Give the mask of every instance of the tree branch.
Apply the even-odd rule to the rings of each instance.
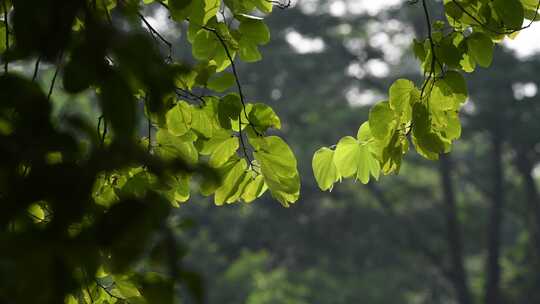
[[[438,60],[435,53],[435,45],[433,39],[431,20],[429,12],[427,5],[426,0],[422,0],[422,5],[424,12],[428,33],[428,39],[430,44],[431,54],[431,58],[430,69],[426,79],[426,74],[424,74],[425,79],[423,85],[421,89],[420,99],[422,100],[427,86],[434,77],[435,71],[435,66],[436,62],[441,68],[441,72],[444,70],[442,64]],[[432,86],[435,84],[433,80]]]
[[[536,7],[535,14],[533,18],[528,25],[524,26],[519,29],[508,31],[502,31],[502,32],[491,28],[486,24],[482,22],[475,16],[471,13],[466,10],[458,1],[454,0],[452,0],[452,4],[453,2],[459,9],[473,20],[480,26],[496,34],[503,35],[509,35],[531,27],[532,25],[536,20],[538,16],[538,12],[540,8],[540,0],[538,3]]]
[[[3,8],[4,12],[4,17],[5,37],[5,47],[7,51],[9,48],[9,32],[8,15],[6,1],[8,0],[3,0],[2,3]],[[5,73],[8,73],[8,64],[9,66],[8,60],[4,58],[5,62],[4,65],[4,69]]]
[[[35,64],[34,70],[32,78],[32,82],[35,82],[37,78],[40,64],[41,58],[41,56],[39,56],[36,61]]]
[[[48,92],[47,99],[49,101],[52,95],[57,77],[62,64],[63,51],[61,51],[59,57],[53,78]]]

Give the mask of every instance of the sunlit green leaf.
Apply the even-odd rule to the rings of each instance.
[[[368,146],[366,145],[360,145],[358,153],[359,153],[357,172],[356,178],[364,184],[368,184],[371,174],[375,179],[379,178],[381,168],[379,163],[372,154]]]
[[[232,196],[238,191],[240,186],[244,186],[245,188],[244,177],[246,174],[247,165],[245,160],[241,159],[236,162],[236,163],[225,176],[222,185],[217,189],[215,193],[214,200],[215,204],[219,206],[222,205]]]
[[[360,146],[358,140],[352,137],[348,136],[341,139],[337,144],[334,156],[334,162],[340,175],[344,177],[348,177],[352,176],[356,173],[360,156]]]
[[[393,110],[392,110],[388,101],[384,101],[377,104],[370,110],[369,117],[370,130],[374,137],[378,139],[383,139],[390,135],[390,131],[395,127],[395,115]]]
[[[261,175],[257,175],[254,179],[252,176],[248,177],[251,179],[247,184],[244,189],[242,196],[242,200],[247,203],[250,203],[264,194],[264,193],[268,188],[264,181],[264,177]]]
[[[239,147],[239,141],[237,137],[231,137],[221,142],[221,143],[216,146],[212,154],[211,153],[209,164],[213,167],[219,167],[223,165],[229,158],[235,154]]]
[[[334,162],[334,151],[327,148],[320,148],[314,155],[312,162],[312,166],[315,177],[318,184],[320,188],[324,191],[331,189],[333,185],[339,178],[339,174],[336,166]]]
[[[167,112],[166,117],[167,125],[169,130],[171,134],[178,136],[184,135],[191,127],[191,123],[192,119],[190,106],[184,102],[179,102],[177,105]]]
[[[298,199],[300,188],[300,180],[297,167],[297,162],[295,157],[288,145],[280,138],[276,136],[270,136],[268,137],[250,139],[250,143],[255,146],[256,150],[253,154],[260,165],[260,169],[265,181],[269,188],[273,197],[279,200],[285,207],[294,202]]]

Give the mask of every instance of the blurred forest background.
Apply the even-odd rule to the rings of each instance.
[[[272,33],[271,43],[262,49],[264,59],[259,63],[239,66],[240,76],[250,101],[266,102],[274,108],[283,121],[282,134],[298,156],[302,187],[301,200],[288,210],[266,196],[251,205],[236,204],[218,208],[209,199],[194,197],[176,211],[180,220],[177,236],[186,246],[185,265],[204,276],[208,303],[230,304],[405,303],[481,303],[487,281],[500,275],[502,303],[540,303],[540,199],[538,187],[540,144],[540,101],[538,95],[540,56],[517,57],[512,50],[498,47],[493,67],[468,75],[470,98],[461,116],[464,124],[463,134],[451,154],[434,163],[410,154],[399,176],[390,176],[366,186],[347,181],[336,186],[331,193],[323,193],[317,187],[311,170],[311,158],[316,148],[334,143],[343,135],[355,134],[361,122],[367,119],[369,105],[385,98],[384,92],[395,79],[404,76],[421,79],[409,45],[414,37],[424,37],[426,29],[420,6],[398,1],[379,1],[394,4],[377,11],[365,1],[306,1],[290,9],[276,11],[267,20]],[[190,59],[190,51],[180,30],[171,26],[158,5],[147,12],[155,26],[175,44],[176,57]],[[98,114],[83,99],[92,97],[80,96],[79,101],[56,95],[56,110],[58,116],[74,111],[85,111],[94,122]],[[43,72],[43,86],[47,87],[54,73],[52,68]]]

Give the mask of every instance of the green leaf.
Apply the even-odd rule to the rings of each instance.
[[[462,130],[460,121],[458,113],[454,112],[450,112],[448,113],[447,114],[447,126],[445,130],[444,131],[447,139],[452,140],[459,138],[461,135]]]
[[[444,152],[444,144],[438,135],[433,131],[430,118],[429,113],[425,105],[418,103],[414,105],[413,114],[413,134],[416,139],[415,145],[419,153],[424,156],[429,156],[428,158],[432,159],[434,157],[430,154],[437,154],[437,158],[440,153]],[[431,152],[429,154],[425,153],[421,153],[424,151]]]
[[[250,172],[246,172],[243,176],[236,190],[226,201],[228,204],[240,201],[242,196],[244,193],[245,189],[249,183],[253,180],[252,177],[253,173],[252,171]]]
[[[6,48],[5,49],[6,44],[5,41],[6,43],[5,37],[6,39],[6,30],[4,22],[0,22],[0,53],[4,52]]]
[[[468,93],[465,80],[460,73],[453,71],[447,71],[443,79],[438,80],[435,84],[431,92],[430,101],[429,99],[431,110],[451,110],[455,111],[459,109],[461,105],[465,102],[468,96]]]
[[[448,35],[443,38],[441,42],[437,45],[435,50],[437,55],[437,59],[442,63],[447,65],[452,68],[459,68],[461,59],[464,53],[462,48],[458,48],[454,43],[452,35]]]
[[[538,6],[538,1],[536,0],[521,0],[521,2],[524,7],[525,8],[531,10],[536,10],[536,9]]]
[[[131,138],[135,132],[136,118],[136,112],[135,101],[131,92],[129,85],[124,78],[117,73],[110,73],[101,86],[101,95],[100,101],[104,116],[111,124],[115,134],[116,139],[123,140],[127,140]]]
[[[246,39],[241,39],[239,43],[239,55],[241,59],[245,62],[254,62],[258,61],[262,59],[262,56],[257,47],[257,45]]]
[[[460,61],[460,65],[463,71],[464,71],[468,73],[472,73],[476,68],[476,63],[472,57],[468,54],[466,53]]]
[[[176,178],[177,183],[174,186],[172,190],[173,192],[173,204],[178,202],[182,203],[188,201],[190,197],[190,186],[189,182],[190,180],[190,176],[186,174],[183,174]]]
[[[209,162],[210,166],[215,168],[223,165],[235,154],[239,147],[239,141],[237,137],[231,137],[221,142],[217,147],[211,155]]]
[[[261,20],[252,18],[243,17],[238,29],[242,36],[242,40],[246,40],[255,45],[263,44],[267,44],[270,40],[270,33],[268,28],[265,23]]]
[[[104,184],[104,181],[99,181],[95,183],[100,186],[97,190],[94,195],[94,200],[96,204],[101,205],[106,207],[110,207],[111,205],[119,200],[118,196],[116,195],[115,188],[112,186],[108,184]]]
[[[392,135],[388,144],[383,148],[382,155],[382,170],[384,174],[389,174],[393,172],[399,172],[402,160],[403,154],[408,148],[407,142],[405,138],[401,136],[399,131],[395,131]]]
[[[268,188],[264,181],[264,177],[262,175],[258,175],[254,178],[250,177],[251,179],[247,185],[245,186],[244,191],[241,197],[244,202],[249,203],[253,202],[256,199],[263,195]]]
[[[438,160],[439,158],[439,154],[431,151],[425,148],[424,144],[418,142],[418,138],[413,133],[412,138],[412,142],[414,146],[417,153],[423,157],[429,160]]]
[[[191,113],[192,112],[190,107],[186,102],[180,101],[177,105],[167,112],[166,116],[166,120],[167,126],[169,131],[172,135],[179,136],[183,135],[189,131],[191,127],[192,118]]]
[[[192,46],[192,53],[195,58],[199,60],[208,60],[212,59],[216,55],[217,49],[222,47],[222,46],[213,32],[207,30],[201,29],[203,30],[199,30],[195,36]]]
[[[464,14],[457,4],[451,1],[447,1],[445,0],[444,2],[445,13],[451,24],[455,23],[454,20],[460,20],[461,18]]]
[[[255,158],[260,165],[260,170],[271,192],[272,196],[282,203],[283,206],[288,207],[289,203],[293,203],[299,198],[300,180],[297,167],[297,162],[295,157],[288,145],[280,138],[276,136],[270,136],[262,138],[250,138],[250,143],[254,146],[256,150],[253,154]]]
[[[260,103],[257,103],[252,105],[248,116],[251,123],[256,126],[257,130],[260,132],[265,132],[269,128],[281,129],[281,121],[272,108],[264,104]]]
[[[197,0],[193,2],[193,6],[192,11],[190,17],[190,22],[194,23],[200,27],[207,24],[211,18],[215,17],[219,10],[220,2],[219,0]]]
[[[522,4],[519,0],[495,0],[492,2],[494,8],[496,12],[502,20],[506,28],[512,30],[520,30],[523,24],[524,18],[524,8]]]
[[[136,173],[132,176],[128,178],[126,182],[122,188],[120,193],[120,197],[127,197],[134,196],[140,198],[146,195],[146,194],[149,189],[157,184],[157,180],[149,173],[145,171],[141,171]]]
[[[360,154],[359,155],[360,147],[359,142],[354,137],[348,136],[341,139],[337,144],[334,156],[334,162],[340,175],[344,177],[348,177],[352,176],[356,173],[358,165]]]
[[[197,150],[192,142],[188,142],[184,141],[180,138],[171,134],[165,129],[160,129],[156,134],[156,139],[158,146],[156,149],[157,153],[162,157],[166,159],[171,159],[180,158],[190,163],[196,163],[198,159],[198,154]]]
[[[218,105],[218,115],[220,123],[223,128],[228,129],[232,128],[231,120],[237,120],[242,111],[242,104],[240,98],[237,94],[228,94],[221,99]]]
[[[219,206],[223,205],[226,201],[230,199],[239,189],[243,181],[246,174],[247,166],[245,159],[239,159],[234,165],[226,175],[221,185],[215,192],[214,199],[214,203]]]
[[[271,13],[273,6],[273,5],[272,1],[264,0],[252,0],[253,2],[260,11],[264,13]]]
[[[368,184],[371,175],[377,180],[378,180],[380,173],[381,168],[379,163],[377,159],[373,156],[368,146],[366,145],[360,145],[359,150],[359,157],[358,161],[357,174],[356,178],[364,184]]]
[[[191,128],[203,136],[207,138],[212,137],[214,128],[212,120],[209,116],[208,111],[204,108],[192,107],[191,118]]]
[[[410,120],[411,114],[411,105],[415,102],[420,99],[420,93],[412,81],[405,79],[399,79],[394,82],[390,88],[389,93],[389,104],[391,109],[403,116],[403,119],[407,121]]]
[[[424,61],[427,55],[427,53],[424,47],[424,43],[423,41],[419,41],[416,39],[414,39],[413,42],[413,53],[414,53],[416,58],[422,62]]]
[[[202,146],[199,152],[200,152],[201,155],[211,155],[222,143],[223,142],[231,138],[233,133],[229,130],[221,129],[219,129],[214,132],[212,137],[207,140],[202,141]]]
[[[371,132],[369,122],[364,122],[360,127],[357,133],[357,138],[359,141],[366,142],[373,138],[373,136]]]
[[[204,178],[200,186],[200,193],[205,196],[213,195],[217,189],[221,187],[224,180],[227,175],[237,163],[239,160],[239,158],[231,158],[226,164],[219,168],[215,169],[212,178]]]
[[[389,136],[390,132],[395,126],[395,114],[392,110],[388,101],[384,101],[377,104],[370,110],[369,117],[370,130],[374,137],[378,139],[384,139]]]
[[[206,84],[208,88],[217,92],[222,92],[228,89],[232,86],[233,86],[235,82],[235,78],[233,74],[229,73],[223,73],[209,80],[210,81]]]
[[[494,45],[490,37],[483,33],[479,32],[475,32],[466,39],[469,53],[474,60],[481,66],[486,68],[490,66],[492,62],[493,58]]]
[[[314,155],[312,162],[312,166],[315,177],[318,184],[321,190],[325,191],[331,189],[334,183],[339,180],[339,174],[336,166],[334,162],[334,151],[330,149],[326,148],[320,148]]]
[[[192,0],[168,0],[169,11],[170,11],[172,18],[176,21],[180,22],[182,21],[189,16],[192,2]]]
[[[35,222],[41,222],[45,220],[45,212],[42,207],[38,204],[33,204],[29,206],[27,210],[29,214],[31,214],[33,218],[31,219]]]

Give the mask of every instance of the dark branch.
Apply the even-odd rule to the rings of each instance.
[[[117,296],[111,293],[108,289],[108,288],[103,285],[96,279],[95,280],[96,285],[104,291],[111,297],[118,300],[122,300],[124,302],[129,304],[130,302],[123,298]]]
[[[5,37],[5,47],[7,51],[9,48],[9,32],[8,15],[6,1],[8,0],[3,0],[2,2],[4,13],[4,17]],[[9,64],[7,59],[5,59],[4,68],[5,73],[8,73],[8,66]]]
[[[42,56],[38,57],[35,63],[34,71],[33,73],[32,82],[35,82],[37,78],[39,69],[40,61],[41,61],[41,57]]]
[[[232,71],[238,91],[243,109],[244,115],[248,124],[253,130],[256,134],[260,136],[260,133],[256,129],[249,119],[247,115],[245,98],[243,92],[234,60],[231,54],[225,41],[221,36],[217,30],[206,26],[202,26],[202,28],[213,33],[217,38],[224,49],[225,53],[231,64]],[[242,126],[242,113],[239,116],[239,137],[242,147],[245,156],[250,164],[251,166],[253,163],[248,154],[245,142],[243,137]]]
[[[153,38],[156,39],[156,37],[160,40],[167,46],[169,53],[167,58],[172,60],[172,43],[171,43],[166,39],[155,29],[152,26],[140,12],[137,12],[137,13],[139,17],[143,22],[149,30]]]
[[[424,12],[428,33],[428,40],[430,44],[431,56],[430,69],[426,79],[424,81],[421,91],[420,99],[422,100],[427,86],[434,77],[435,71],[435,66],[436,62],[441,68],[441,72],[444,70],[442,64],[438,60],[435,53],[435,45],[433,39],[432,27],[429,12],[427,5],[426,0],[422,0],[422,5]]]
[[[54,89],[55,83],[61,67],[62,63],[63,52],[60,52],[59,58],[57,64],[53,78],[48,92],[47,99],[48,100],[50,100],[51,97]]]

